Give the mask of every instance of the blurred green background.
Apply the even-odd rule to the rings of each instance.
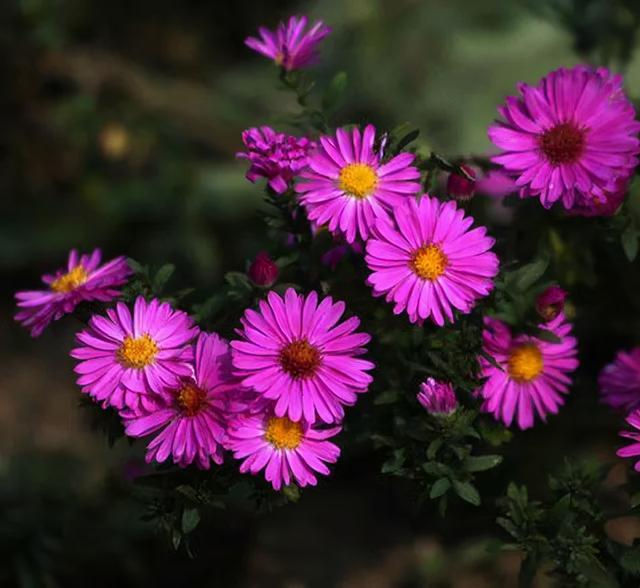
[[[234,158],[243,128],[267,123],[287,131],[280,121],[296,110],[293,100],[276,86],[277,68],[242,45],[261,23],[271,27],[287,15],[303,13],[326,21],[335,31],[322,45],[323,60],[314,70],[321,88],[340,70],[347,72],[350,86],[339,119],[391,128],[406,120],[421,129],[420,144],[448,156],[488,152],[486,129],[496,114],[496,107],[519,81],[533,82],[553,68],[578,62],[571,35],[542,17],[538,4],[506,0],[326,0],[314,3],[255,1],[5,0],[0,7],[0,262],[2,272],[0,410],[0,586],[343,586],[347,587],[422,586],[486,587],[515,585],[518,557],[498,554],[490,538],[491,516],[467,526],[463,517],[448,525],[406,503],[400,488],[381,482],[376,462],[343,469],[297,504],[260,517],[221,513],[207,521],[195,561],[176,553],[140,517],[141,509],[122,474],[138,468],[139,449],[120,445],[110,452],[102,435],[92,432],[85,411],[80,410],[68,353],[75,324],[55,325],[37,342],[12,322],[14,290],[36,287],[40,274],[62,265],[69,249],[101,247],[107,256],[122,254],[156,265],[169,261],[179,266],[175,284],[197,286],[195,301],[207,298],[228,270],[243,270],[247,259],[269,244],[259,214],[261,190],[244,179],[245,165]],[[629,94],[640,96],[640,57],[636,56],[626,72]]]

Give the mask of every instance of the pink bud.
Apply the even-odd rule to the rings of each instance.
[[[447,192],[458,200],[463,201],[471,199],[475,193],[476,173],[472,168],[466,165],[461,165],[460,168],[466,172],[473,179],[469,179],[462,175],[451,173],[449,176],[447,184]]]
[[[536,310],[546,323],[557,317],[559,313],[563,311],[565,301],[568,293],[558,286],[555,285],[548,288],[537,297],[536,302]]]
[[[278,278],[279,272],[278,266],[274,262],[267,253],[263,251],[258,253],[255,259],[251,264],[248,271],[248,275],[250,279],[255,285],[268,288],[274,284]]]
[[[420,387],[420,391],[417,396],[419,402],[428,413],[435,415],[450,415],[457,409],[458,402],[451,384],[438,381],[432,378],[428,378]]]

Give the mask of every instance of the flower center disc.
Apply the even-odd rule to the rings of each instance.
[[[445,271],[448,265],[448,259],[440,247],[434,244],[431,244],[423,246],[414,253],[410,262],[411,269],[422,279],[433,281],[440,277]]]
[[[124,366],[137,369],[141,369],[153,363],[155,357],[159,350],[157,344],[147,333],[138,338],[127,336],[118,350],[117,355],[119,360]]]
[[[188,416],[195,416],[202,409],[206,402],[206,393],[193,382],[186,382],[178,391],[176,397],[176,401],[182,412]]]
[[[279,358],[280,364],[284,371],[297,379],[303,379],[313,376],[321,361],[321,357],[318,349],[303,339],[290,343],[281,350]]]
[[[348,165],[341,169],[339,176],[339,185],[340,189],[349,195],[361,199],[368,197],[376,188],[378,181],[378,177],[375,170],[370,165],[359,163],[356,163]]]
[[[291,450],[297,448],[301,442],[303,433],[300,423],[294,422],[286,417],[273,417],[268,419],[265,434],[265,438],[271,445],[277,449],[287,449]]]
[[[542,134],[539,139],[541,148],[545,156],[550,163],[554,165],[573,163],[581,156],[585,143],[585,132],[571,123],[561,123]]]
[[[58,293],[66,293],[70,292],[86,282],[88,278],[88,274],[85,270],[82,265],[78,265],[71,271],[59,277],[52,282],[50,286],[51,290]]]
[[[528,382],[536,378],[542,372],[544,364],[542,354],[538,347],[533,344],[528,343],[516,347],[512,350],[508,359],[508,372],[511,378],[519,382]]]

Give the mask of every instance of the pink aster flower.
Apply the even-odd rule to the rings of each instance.
[[[328,475],[330,471],[326,464],[336,462],[340,454],[340,449],[333,443],[327,440],[341,431],[341,426],[325,429],[321,429],[303,422],[294,422],[285,416],[279,417],[268,411],[261,414],[248,414],[240,416],[231,422],[228,431],[227,447],[232,451],[235,458],[243,461],[240,467],[240,472],[255,475],[264,469],[266,479],[276,491],[294,482],[300,487],[315,486],[317,482],[316,474]]]
[[[429,377],[425,382],[420,385],[420,391],[417,396],[419,402],[425,410],[431,414],[438,415],[450,415],[456,410],[458,403],[455,393],[451,384],[446,382],[441,382]]]
[[[131,437],[143,437],[160,431],[148,446],[146,456],[147,463],[154,461],[162,463],[172,456],[174,462],[183,468],[195,462],[201,469],[209,469],[211,461],[220,465],[224,459],[222,454],[226,428],[225,415],[229,393],[236,388],[237,382],[232,375],[230,351],[227,342],[216,334],[200,333],[195,346],[195,354],[192,375],[182,378],[176,387],[163,390],[163,399],[154,406],[123,412],[126,434]]]
[[[386,301],[395,303],[394,313],[407,312],[412,322],[421,322],[430,317],[439,326],[454,319],[453,308],[468,314],[478,298],[488,295],[493,287],[493,279],[498,272],[499,260],[490,250],[495,240],[487,236],[485,227],[470,229],[474,218],[465,216],[453,201],[444,203],[425,195],[418,203],[413,198],[393,211],[394,225],[386,219],[376,221],[374,235],[366,244],[366,263],[372,272],[366,281],[373,287],[374,296],[386,295]]]
[[[310,167],[299,176],[303,179],[296,184],[296,191],[301,194],[301,202],[306,209],[308,218],[320,225],[327,225],[330,232],[343,234],[349,243],[353,243],[358,236],[364,240],[368,238],[376,218],[386,216],[386,212],[405,201],[408,196],[417,194],[420,189],[418,169],[411,165],[415,156],[410,153],[401,153],[382,165],[379,153],[374,152],[375,128],[368,124],[362,134],[357,127],[352,130],[338,129],[335,137],[322,136],[317,150],[311,153],[308,162]]]
[[[493,169],[484,173],[476,182],[476,190],[480,193],[497,199],[502,198],[518,191],[518,187],[512,177],[500,170]]]
[[[278,194],[284,193],[288,188],[289,182],[301,172],[307,165],[309,151],[315,147],[315,143],[305,137],[299,138],[282,133],[278,133],[268,126],[264,126],[257,128],[250,128],[242,133],[243,142],[246,148],[246,152],[237,152],[236,157],[250,161],[250,167],[246,174],[246,178],[253,183],[261,177],[266,178],[270,187]]]
[[[597,201],[605,203],[607,192],[615,192],[618,179],[629,177],[638,163],[640,123],[636,121],[634,107],[622,90],[622,76],[613,74],[604,68],[593,69],[583,66],[577,66],[571,69],[559,69],[550,73],[535,86],[519,84],[520,97],[509,97],[499,111],[504,119],[488,129],[489,138],[504,152],[492,159],[514,175],[522,197],[539,197],[542,204],[547,208],[560,200],[566,208]]]
[[[632,427],[637,430],[635,431],[624,431],[620,432],[620,436],[632,440],[632,443],[625,447],[621,448],[616,452],[617,456],[624,458],[635,457],[640,455],[640,433],[636,432],[640,430],[640,410],[636,409],[627,416],[626,421]],[[640,472],[640,461],[637,461],[634,466],[635,470]]]
[[[536,299],[536,303],[535,304],[537,313],[546,321],[549,321],[555,318],[564,310],[564,306],[568,293],[557,285],[553,285],[544,290]]]
[[[88,327],[76,335],[80,345],[71,351],[71,356],[80,360],[74,370],[79,376],[77,382],[83,391],[105,407],[140,409],[141,404],[145,409],[154,409],[158,395],[162,395],[166,389],[176,389],[182,379],[192,375],[193,350],[190,343],[198,331],[187,314],[155,299],[148,303],[141,297],[137,297],[132,313],[124,303],[118,303],[115,308],[108,309],[105,316],[95,315],[89,320]]]
[[[629,411],[640,408],[640,346],[628,351],[620,351],[613,362],[604,367],[599,376],[599,383],[602,399],[605,403],[614,408]]]
[[[618,182],[618,186],[614,192],[606,192],[604,196],[604,200],[579,201],[571,208],[566,213],[571,216],[594,217],[609,217],[614,215],[618,211],[629,191],[629,180],[625,178]]]
[[[268,58],[272,59],[276,65],[281,66],[288,71],[304,68],[317,62],[318,58],[318,44],[333,31],[321,21],[316,22],[311,29],[305,31],[308,20],[306,16],[299,17],[291,16],[287,23],[280,22],[274,32],[264,27],[259,28],[260,38],[248,37],[244,43],[250,48]]]
[[[73,311],[80,302],[87,301],[107,302],[121,295],[117,287],[126,283],[131,271],[124,257],[118,257],[101,266],[101,249],[95,249],[93,253],[80,255],[76,250],[71,250],[66,269],[60,269],[54,274],[42,276],[42,280],[47,286],[46,290],[16,292],[17,305],[20,310],[14,318],[31,331],[31,336],[38,337],[50,323]]]
[[[246,387],[254,389],[264,397],[275,402],[275,414],[279,417],[287,416],[297,423],[303,416],[311,424],[318,418],[327,423],[338,422],[344,417],[343,405],[354,405],[358,393],[365,392],[372,379],[366,372],[374,368],[374,364],[358,357],[366,352],[364,346],[371,340],[368,334],[356,332],[360,322],[356,316],[338,323],[345,310],[345,304],[326,297],[318,305],[318,296],[314,291],[303,297],[289,287],[283,298],[271,290],[265,300],[260,302],[258,311],[247,309],[242,320],[241,340],[231,341],[234,368]]]
[[[562,395],[567,394],[571,379],[568,375],[578,367],[576,340],[571,334],[572,327],[561,313],[554,319],[539,326],[559,337],[560,342],[552,343],[524,334],[514,336],[507,325],[498,320],[486,317],[483,337],[484,351],[494,358],[499,367],[480,357],[481,377],[487,378],[477,393],[484,401],[482,408],[509,427],[515,418],[520,429],[533,427],[535,412],[544,422],[548,413],[557,413],[564,400]]]

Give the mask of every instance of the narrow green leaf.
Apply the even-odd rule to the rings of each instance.
[[[432,486],[429,495],[431,499],[439,498],[440,496],[444,495],[451,486],[449,479],[445,478],[439,478]]]
[[[627,259],[631,262],[635,261],[638,251],[638,232],[633,225],[629,225],[621,234],[621,243]]]
[[[476,506],[479,506],[481,502],[480,496],[477,490],[471,483],[467,482],[462,482],[455,480],[453,482],[453,487],[456,493],[459,497],[467,502]]]
[[[348,80],[346,72],[340,70],[334,77],[330,83],[322,99],[322,107],[325,112],[330,113],[334,112],[339,106],[344,97]]]
[[[197,508],[185,508],[182,515],[181,524],[182,530],[184,534],[188,534],[192,532],[198,525],[200,521],[200,516],[199,512]]]
[[[548,266],[548,260],[544,259],[539,259],[520,268],[513,273],[514,284],[517,289],[521,291],[525,291],[538,281],[544,274]]]
[[[153,282],[153,289],[155,293],[160,293],[163,289],[166,284],[175,271],[175,265],[169,263],[162,266],[156,273]]]
[[[471,456],[466,459],[463,464],[466,471],[471,472],[475,472],[484,471],[495,467],[501,463],[503,458],[499,455],[485,455],[481,456]]]

